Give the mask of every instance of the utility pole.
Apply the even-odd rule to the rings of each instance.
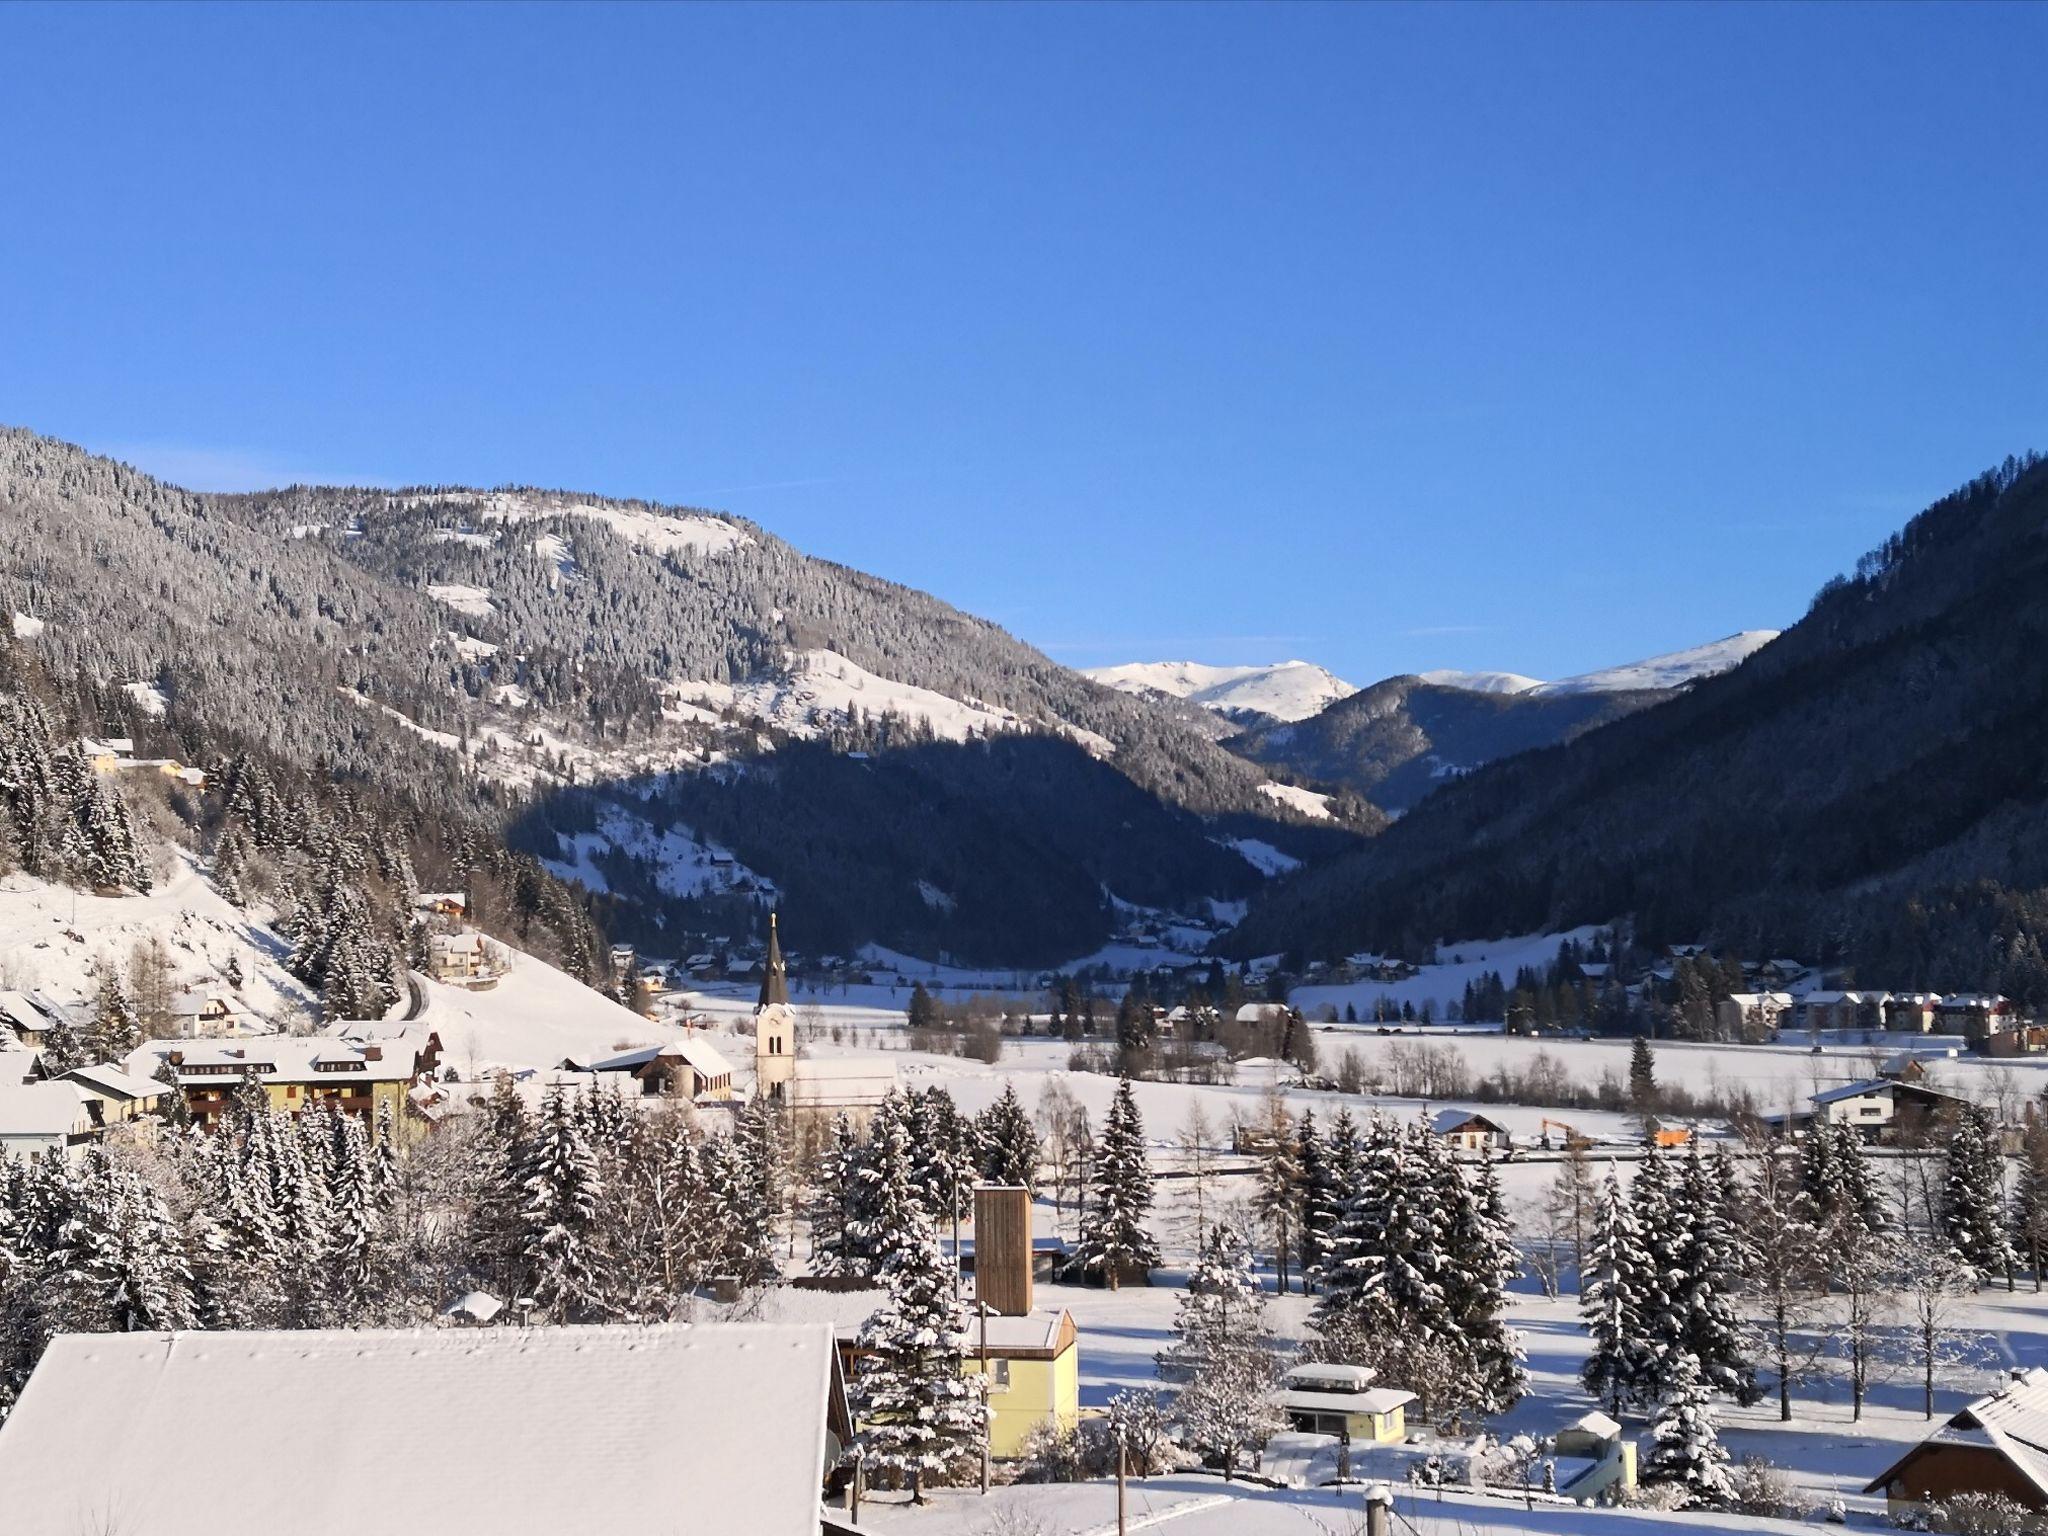
[[[1126,1536],[1126,1446],[1120,1434],[1117,1439],[1116,1492],[1117,1510],[1117,1536]]]

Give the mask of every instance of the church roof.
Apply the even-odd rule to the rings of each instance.
[[[787,978],[786,965],[780,948],[776,914],[771,912],[767,950],[758,1002],[759,1007],[788,1004]]]

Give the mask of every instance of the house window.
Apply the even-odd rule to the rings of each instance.
[[[1008,1359],[994,1359],[989,1364],[991,1391],[1005,1391],[1011,1386],[1010,1367],[1011,1363]]]

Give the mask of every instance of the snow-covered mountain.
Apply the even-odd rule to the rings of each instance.
[[[1731,670],[1778,636],[1778,630],[1746,630],[1709,643],[1552,682],[1538,684],[1529,691],[1549,695],[1675,688]]]
[[[1518,673],[1494,671],[1466,671],[1451,669],[1435,669],[1418,674],[1422,682],[1435,686],[1495,695],[1516,695],[1544,686],[1541,680]]]
[[[1133,695],[1185,699],[1239,723],[1267,721],[1292,722],[1308,718],[1357,689],[1320,666],[1300,659],[1261,666],[1216,666],[1187,661],[1137,663],[1083,670],[1085,675],[1100,683]]]

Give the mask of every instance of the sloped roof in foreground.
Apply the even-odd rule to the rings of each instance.
[[[0,1434],[0,1488],[6,1488],[4,1526],[13,1533],[133,1530],[160,1536],[357,1536],[381,1526],[456,1536],[552,1536],[579,1531],[714,1536],[815,1536],[837,1358],[828,1328],[731,1325],[393,1331],[197,1332],[60,1336],[52,1343]]]

